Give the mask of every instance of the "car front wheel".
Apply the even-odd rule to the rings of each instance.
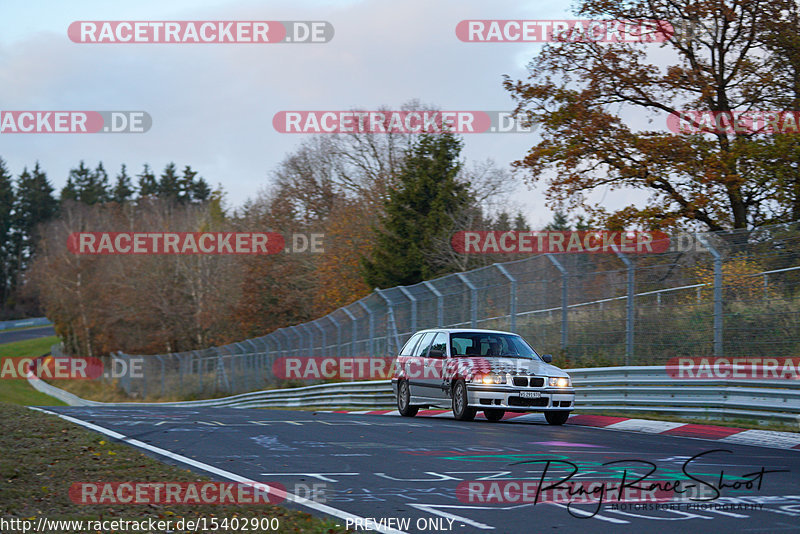
[[[456,420],[467,421],[473,420],[477,412],[476,409],[468,406],[468,398],[466,385],[464,380],[458,380],[453,388],[452,407],[453,413]]]
[[[412,406],[410,404],[410,390],[407,380],[402,380],[398,383],[397,402],[398,410],[401,415],[407,417],[414,417],[418,412],[420,407]]]
[[[569,416],[569,412],[565,411],[552,411],[548,412],[545,412],[545,417],[547,421],[550,425],[563,425],[567,421]]]

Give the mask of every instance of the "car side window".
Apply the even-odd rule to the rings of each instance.
[[[424,334],[423,338],[420,341],[413,353],[413,356],[418,357],[426,355],[431,342],[435,335],[432,331]]]
[[[423,334],[421,333],[417,333],[409,339],[403,347],[400,352],[400,356],[411,356],[416,345],[419,340]]]
[[[429,350],[440,350],[445,358],[447,354],[447,346],[448,334],[439,332],[436,336],[432,342]]]

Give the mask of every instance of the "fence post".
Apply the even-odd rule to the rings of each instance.
[[[318,328],[321,333],[321,357],[325,358],[326,335],[326,333],[324,329],[319,325],[318,320],[316,320],[311,323]]]
[[[517,318],[517,281],[502,264],[496,263],[494,265],[510,282],[510,305],[509,309],[510,321],[510,331],[516,333],[517,331],[517,324],[516,326]]]
[[[410,300],[411,304],[411,316],[410,320],[411,326],[411,333],[413,334],[417,329],[417,298],[404,286],[398,286],[398,289]]]
[[[357,319],[353,313],[346,307],[341,308],[345,313],[351,320],[352,326],[352,334],[350,355],[354,362],[356,348],[357,338]],[[350,382],[354,381],[354,378],[351,378]]]
[[[296,353],[296,356],[300,357],[299,353],[302,349],[302,337],[297,331],[297,327],[298,326],[294,325],[293,326],[289,326],[288,328],[297,338],[297,344],[296,349],[294,349]]]
[[[314,337],[312,329],[308,325],[308,323],[303,323],[297,326],[301,327],[308,335],[308,356],[314,358]]]
[[[382,290],[375,288],[375,292],[387,303],[386,341],[387,339],[386,349],[387,354],[396,354],[400,350],[399,341],[399,336],[397,330],[394,313],[394,305],[390,299],[385,295],[384,295]],[[390,329],[393,329],[394,343],[396,350],[391,350],[390,345]]]
[[[561,329],[561,346],[562,350],[566,350],[568,337],[568,273],[565,267],[551,254],[545,254],[554,266],[561,272],[562,278],[562,306]]]
[[[359,300],[358,303],[368,314],[369,334],[369,357],[372,358],[374,357],[374,339],[375,335],[374,312],[362,301],[364,300]]]
[[[278,332],[285,337],[286,343],[285,345],[281,344],[282,346],[283,357],[288,357],[290,349],[291,342],[288,334],[286,333],[285,328],[281,328],[275,331]]]
[[[714,248],[702,233],[695,233],[697,239],[707,248],[714,258],[714,309],[713,316],[714,342],[713,347],[714,356],[719,357],[723,356],[723,324],[722,320],[723,308],[722,283],[722,256],[719,251]]]
[[[337,334],[337,338],[336,344],[337,348],[334,355],[339,358],[343,355],[342,346],[341,348],[342,343],[341,334],[341,325],[338,320],[335,319],[331,313],[327,317],[331,322],[335,326]]]
[[[630,359],[633,355],[634,343],[634,322],[635,270],[635,265],[625,254],[621,253],[615,245],[611,245],[617,255],[627,267],[627,292],[626,315],[626,347],[625,366],[630,365]]]
[[[465,273],[456,273],[456,275],[467,287],[470,291],[471,295],[470,302],[470,322],[471,328],[477,328],[477,288],[467,277]]]
[[[342,309],[347,316],[351,319],[352,329],[351,349],[350,352],[351,357],[355,357],[355,353],[357,340],[357,319],[353,313],[346,307],[342,308]]]
[[[438,290],[430,281],[426,281],[421,282],[437,297],[437,327],[444,327],[443,310],[443,296]]]

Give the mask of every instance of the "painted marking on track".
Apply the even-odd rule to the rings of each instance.
[[[262,484],[239,475],[198,461],[140,441],[103,427],[72,417],[36,407],[29,407],[30,409],[53,415],[65,420],[116,439],[135,447],[143,449],[230,480],[254,486]],[[277,496],[322,513],[346,520],[365,522],[366,518],[286,492],[275,488],[274,491]],[[379,525],[375,525],[374,530],[388,534],[408,534],[404,532]]]
[[[330,482],[334,483],[339,481],[328,477],[335,476],[355,476],[361,473],[347,472],[343,473],[261,473],[261,475],[270,476],[305,476],[315,478],[326,482]]]

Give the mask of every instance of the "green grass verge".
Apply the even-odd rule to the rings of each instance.
[[[278,532],[333,534],[347,532],[332,519],[318,519],[306,513],[268,504],[248,505],[77,505],[68,496],[69,487],[76,482],[110,482],[114,481],[183,482],[210,480],[188,470],[160,463],[130,446],[113,442],[108,438],[53,416],[10,404],[0,403],[0,422],[4,431],[0,435],[0,472],[2,476],[0,483],[0,513],[4,519],[39,519],[87,520],[116,519],[141,520],[151,518],[158,520],[207,517],[248,519],[253,518],[278,518],[280,525]],[[69,534],[71,530],[60,530]]]
[[[33,389],[25,379],[0,379],[0,402],[27,405],[40,405],[44,406],[65,405],[62,402]],[[19,341],[0,345],[0,365],[2,365],[2,359],[9,357],[40,356],[49,352],[51,346],[58,343],[59,339],[55,336],[46,337]]]

